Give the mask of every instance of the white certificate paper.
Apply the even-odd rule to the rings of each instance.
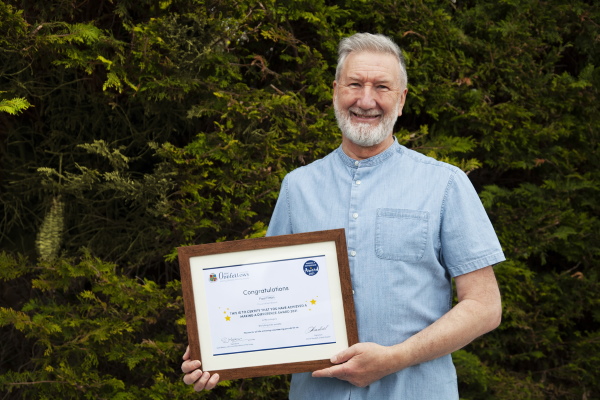
[[[332,344],[336,342],[325,254],[306,257],[287,259],[266,262],[209,268],[203,270],[204,277],[203,281],[207,299],[207,306],[212,338],[212,355],[215,356],[289,348]]]

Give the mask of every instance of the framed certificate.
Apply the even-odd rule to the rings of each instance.
[[[203,370],[219,374],[222,380],[274,375],[312,371],[331,366],[330,356],[358,342],[357,329],[344,229],[331,230],[182,247],[178,248],[179,261],[189,344],[192,358],[201,361]]]

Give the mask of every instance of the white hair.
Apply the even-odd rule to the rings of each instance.
[[[397,44],[392,41],[389,37],[380,34],[358,33],[340,40],[338,48],[338,63],[337,65],[335,79],[339,80],[343,66],[348,55],[352,52],[365,52],[384,53],[393,55],[398,61],[400,68],[400,83],[402,90],[407,87],[408,81],[404,59],[401,51]]]

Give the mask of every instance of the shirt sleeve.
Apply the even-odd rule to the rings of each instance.
[[[463,171],[457,170],[450,179],[447,186],[441,213],[441,228],[440,233],[442,262],[446,267],[452,277],[468,273],[500,262],[505,260],[502,249],[493,227],[479,197],[469,179]]]
[[[286,176],[282,183],[279,196],[274,210],[269,224],[266,236],[275,236],[287,234],[292,234],[293,232],[291,224],[288,189],[288,177]]]

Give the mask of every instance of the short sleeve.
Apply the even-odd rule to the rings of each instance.
[[[440,231],[441,251],[441,260],[453,278],[506,260],[499,241],[489,218],[472,184],[464,172],[457,170],[451,177],[447,186],[441,213],[441,227]]]

